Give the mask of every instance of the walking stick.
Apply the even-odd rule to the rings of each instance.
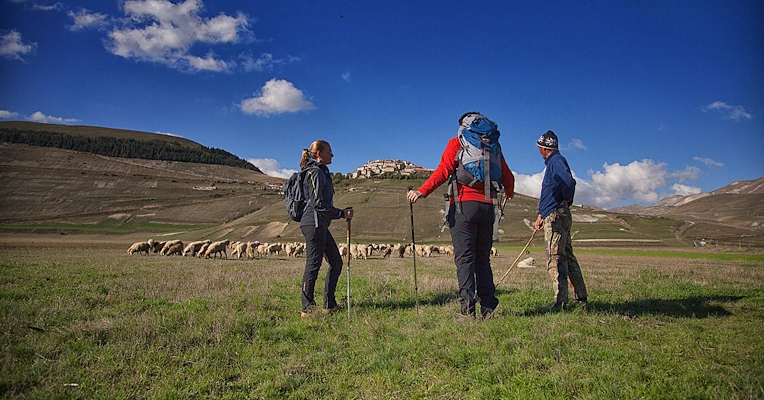
[[[509,268],[496,285],[497,286],[502,283],[502,282],[508,275],[511,270],[517,263],[531,243],[534,238],[535,235],[538,230],[534,229],[534,230],[528,242],[515,260],[511,265]]]
[[[414,273],[415,295],[415,303],[417,318],[419,314],[418,301],[418,287],[417,283],[416,262],[415,234],[414,231],[414,224],[413,203],[409,202],[410,206],[411,223],[412,239],[412,245],[413,263]],[[408,186],[408,191],[413,190],[413,186]]]
[[[351,258],[350,251],[350,247],[351,225],[352,217],[347,219],[347,243],[346,241],[347,247],[347,267],[346,271],[347,277],[347,298],[348,318],[351,319],[351,314],[350,307],[351,309],[350,290],[350,262]]]

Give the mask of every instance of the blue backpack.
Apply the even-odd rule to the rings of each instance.
[[[502,171],[501,166],[501,147],[498,141],[500,134],[497,124],[484,116],[476,112],[466,114],[461,121],[458,136],[461,146],[455,157],[455,161],[458,161],[454,179],[461,184],[478,189],[485,189],[486,201],[491,199],[491,190],[497,191],[501,190]]]

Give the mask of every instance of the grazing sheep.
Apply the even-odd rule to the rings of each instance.
[[[160,252],[160,255],[165,255],[171,246],[173,246],[179,243],[181,243],[181,247],[182,245],[182,241],[178,240],[176,240],[166,241],[162,248]]]
[[[137,242],[133,244],[132,244],[128,250],[127,251],[128,254],[131,255],[137,252],[138,253],[140,254],[144,252],[145,252],[147,256],[149,254],[150,244],[146,242]]]
[[[255,259],[257,255],[257,246],[259,246],[259,242],[247,242],[246,255],[247,259]]]
[[[449,246],[446,246],[444,250],[445,250],[444,253],[448,255],[453,255],[454,253],[454,249],[452,245],[447,245]]]
[[[181,242],[171,245],[165,253],[165,255],[169,256],[174,254],[181,255],[182,255],[183,246],[182,242]]]
[[[267,256],[268,252],[268,247],[269,247],[267,243],[263,243],[265,244],[261,244],[257,247],[257,251],[260,258],[264,258]]]
[[[518,268],[535,268],[535,260],[533,257],[529,257],[524,260],[520,261],[517,265]]]
[[[396,245],[396,246],[398,250],[399,258],[404,258],[404,255],[406,251],[406,246],[399,244]]]
[[[391,247],[393,246],[386,246],[384,250],[383,251],[383,259],[391,256],[393,248]]]
[[[304,254],[305,246],[305,244],[301,244],[297,246],[294,252],[294,257],[297,257],[303,254]]]
[[[496,247],[491,247],[491,256],[498,256],[498,251]]]
[[[237,242],[234,247],[234,249],[232,252],[232,256],[235,256],[234,255],[239,259],[244,255],[248,249],[248,244],[246,243],[241,242]]]
[[[166,243],[166,241],[154,241],[151,246],[151,250],[155,253],[159,252],[165,245]]]
[[[189,243],[186,247],[183,252],[183,256],[185,256],[189,254],[192,256],[196,255],[201,249],[203,245],[211,243],[211,241],[209,240],[205,240],[203,241],[197,241]]]
[[[275,243],[268,246],[268,254],[272,254],[279,255],[282,250],[282,245],[279,243]]]
[[[216,255],[220,254],[224,255],[227,260],[227,254],[226,249],[231,241],[225,240],[211,243],[205,252],[204,258],[210,258],[211,255]]]
[[[205,241],[199,249],[199,250],[197,253],[197,257],[199,258],[203,258],[205,255],[207,250],[211,244],[211,241]]]

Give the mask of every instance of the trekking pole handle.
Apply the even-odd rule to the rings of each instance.
[[[345,215],[346,220],[352,220],[353,208],[354,207],[346,207],[343,211]],[[348,209],[350,212],[350,216],[348,216]]]

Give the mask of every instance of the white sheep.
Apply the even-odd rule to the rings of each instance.
[[[137,242],[133,244],[132,244],[128,250],[127,251],[128,254],[131,255],[137,252],[138,253],[140,254],[144,252],[145,252],[147,256],[149,253],[150,248],[150,244],[146,242]]]
[[[178,240],[176,240],[166,241],[160,252],[160,255],[164,255],[168,252],[169,248],[179,243],[181,244],[181,252],[182,250],[182,241]]]
[[[211,255],[215,255],[220,254],[224,255],[227,260],[227,254],[226,249],[231,241],[225,240],[211,243],[205,252],[204,258],[210,258]]]
[[[199,249],[197,253],[196,253],[198,258],[203,258],[205,255],[206,251],[209,247],[211,245],[211,241],[205,241]]]
[[[182,255],[183,246],[182,242],[181,242],[171,245],[165,253],[165,255],[169,256],[174,254],[181,255]]]
[[[535,268],[535,260],[533,257],[529,257],[524,260],[520,261],[517,265],[518,268]]]
[[[491,247],[491,256],[498,256],[498,251],[496,247]]]
[[[232,252],[232,256],[235,256],[234,255],[239,259],[244,255],[245,255],[248,249],[248,244],[246,243],[241,242],[237,242],[234,247],[234,249]]]

